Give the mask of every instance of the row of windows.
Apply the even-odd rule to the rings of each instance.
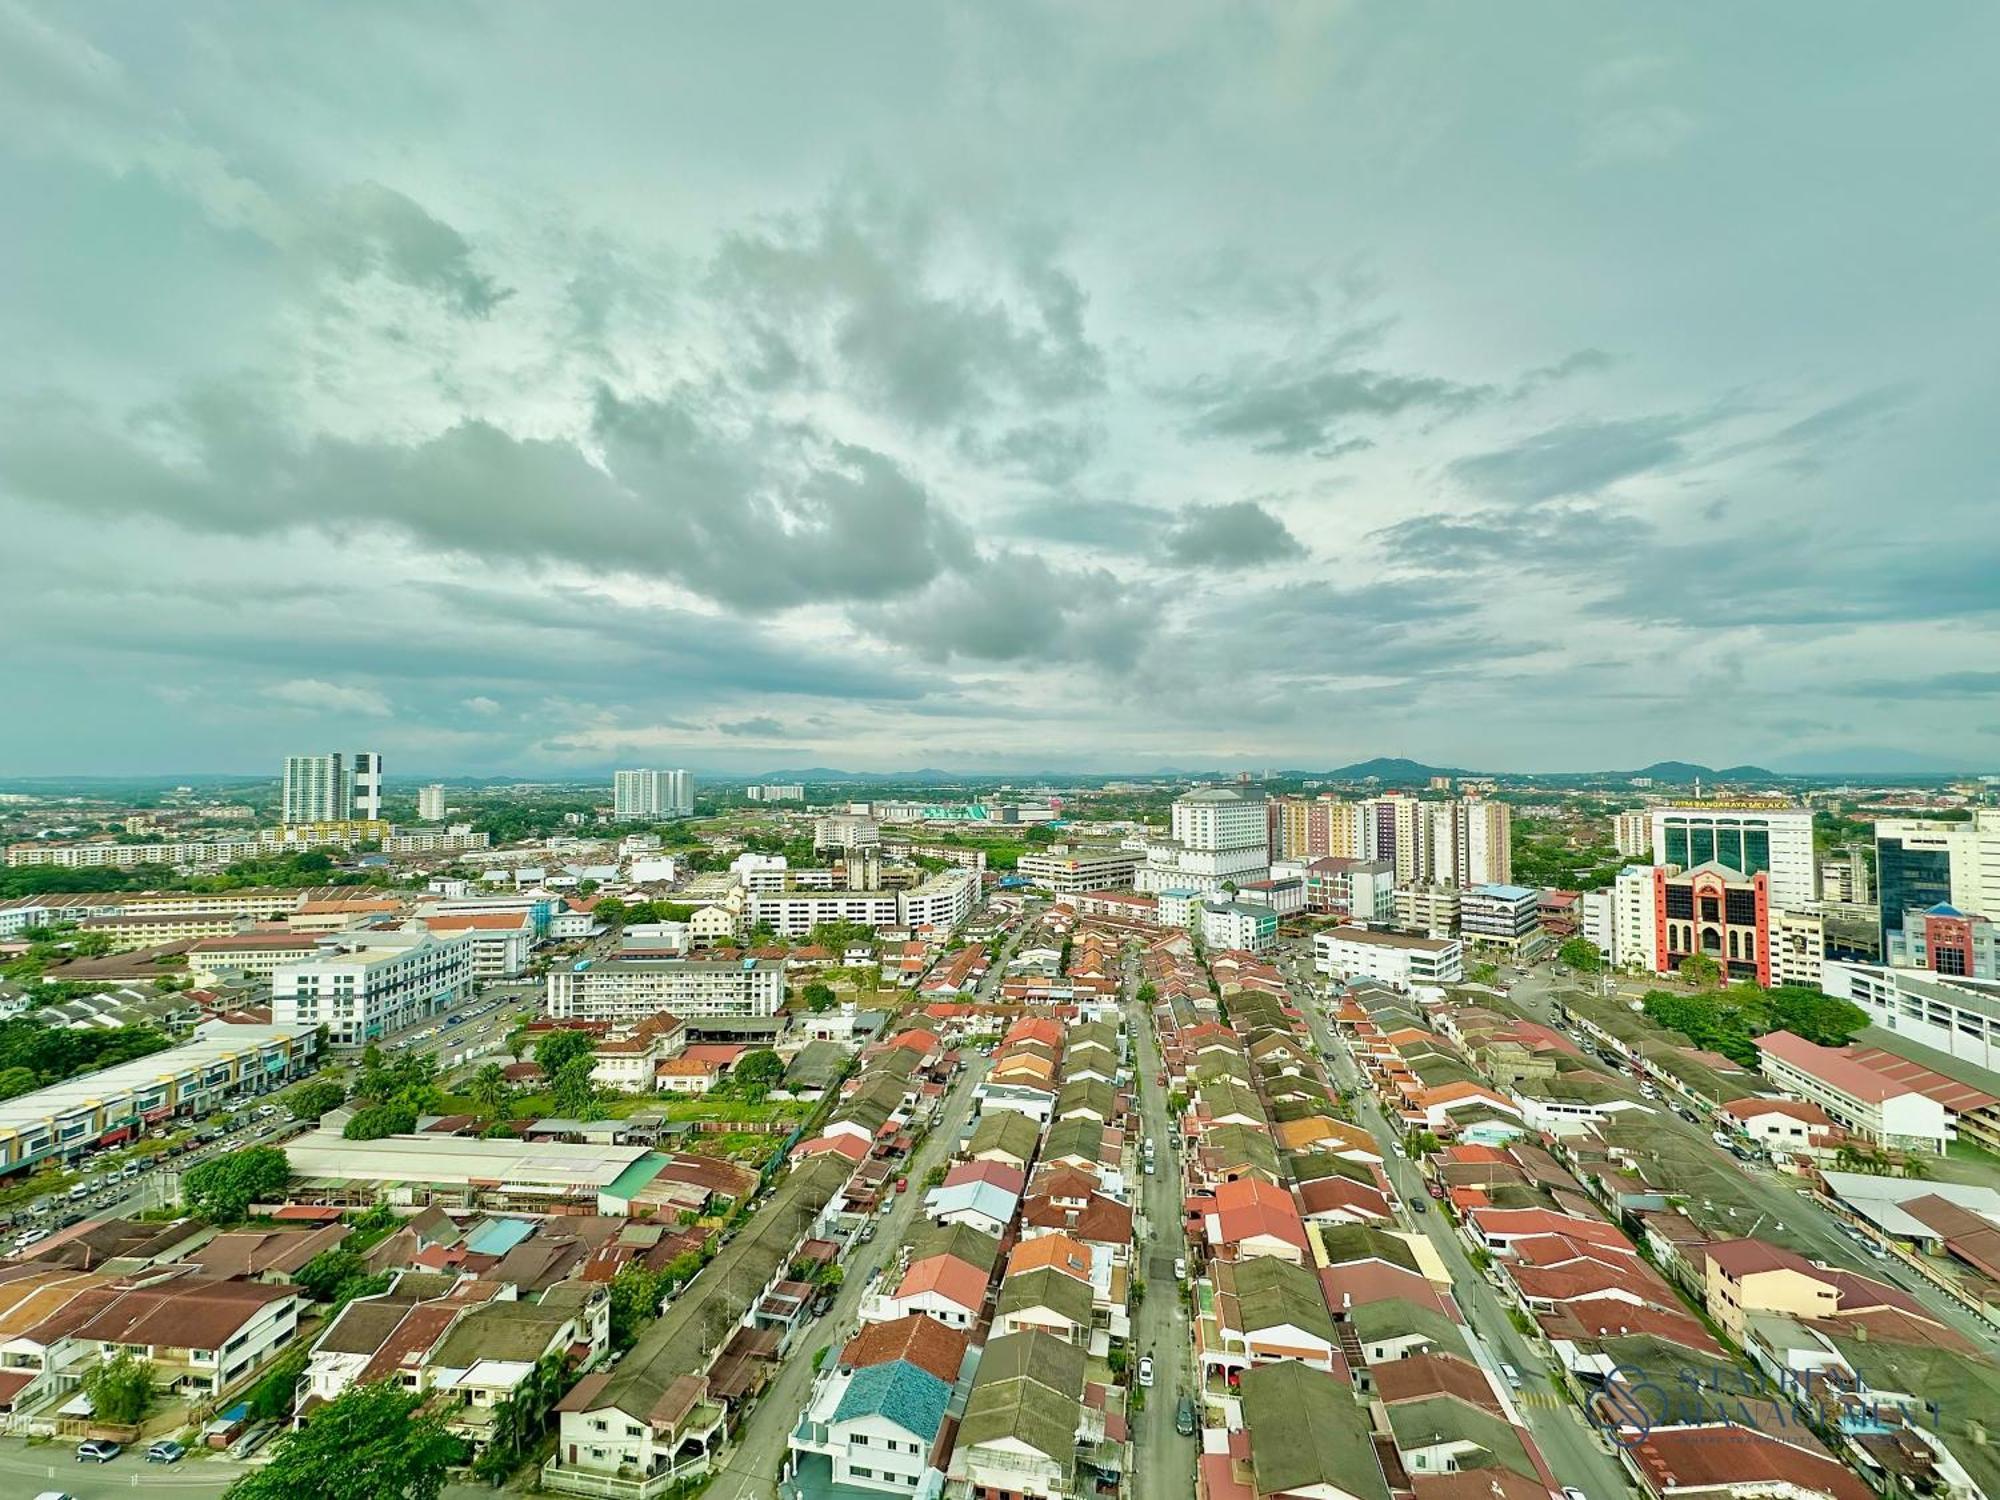
[[[1730,825],[1692,824],[1684,820],[1668,819],[1664,829],[1664,862],[1686,869],[1714,860],[1750,876],[1771,869],[1769,830]]]

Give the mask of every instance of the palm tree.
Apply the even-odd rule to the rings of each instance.
[[[511,1093],[504,1070],[500,1064],[495,1062],[484,1065],[475,1076],[470,1086],[471,1097],[496,1117],[501,1115]]]

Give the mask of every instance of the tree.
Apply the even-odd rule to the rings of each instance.
[[[152,1402],[154,1394],[153,1368],[149,1362],[127,1352],[122,1352],[109,1360],[103,1360],[85,1373],[81,1385],[91,1402],[94,1414],[106,1422],[119,1425],[135,1425],[141,1421]]]
[[[330,1302],[345,1283],[353,1277],[366,1275],[366,1263],[360,1254],[342,1247],[337,1246],[319,1253],[298,1270],[293,1280],[316,1301]]]
[[[313,1080],[300,1085],[291,1091],[285,1101],[297,1118],[317,1122],[323,1115],[345,1102],[346,1093],[342,1084],[331,1080]]]
[[[596,1105],[596,1090],[592,1078],[594,1060],[587,1054],[565,1062],[554,1075],[551,1092],[553,1107],[559,1116],[574,1119],[588,1119]]]
[[[784,1064],[775,1051],[766,1048],[751,1051],[738,1061],[732,1071],[732,1078],[740,1094],[753,1102],[761,1101],[771,1088],[783,1078]]]
[[[823,982],[815,981],[804,986],[803,995],[809,1009],[813,1014],[819,1014],[831,1008],[836,1002],[835,992]]]
[[[181,1179],[183,1194],[189,1205],[214,1223],[229,1224],[243,1220],[253,1202],[274,1200],[282,1195],[291,1175],[284,1150],[266,1146],[233,1151],[191,1169]]]
[[[511,1095],[511,1090],[501,1064],[489,1063],[480,1068],[473,1078],[469,1090],[470,1096],[489,1113],[497,1117],[503,1114]]]
[[[401,1103],[376,1105],[358,1110],[351,1116],[343,1130],[344,1139],[361,1141],[379,1139],[392,1135],[412,1133],[415,1129],[417,1112],[412,1106]]]
[[[0,1100],[9,1099],[34,1091],[39,1085],[35,1072],[26,1067],[10,1067],[0,1071]]]
[[[406,1392],[384,1381],[354,1386],[318,1410],[300,1428],[279,1437],[270,1463],[237,1479],[225,1493],[225,1500],[293,1500],[302,1495],[318,1500],[438,1500],[448,1468],[462,1458],[463,1444],[445,1430],[441,1416],[418,1414],[427,1397],[423,1392]]]
[[[1557,959],[1580,973],[1598,973],[1602,967],[1602,955],[1595,944],[1584,938],[1576,937],[1567,940],[1558,948]]]
[[[1497,982],[1499,974],[1498,966],[1490,961],[1482,961],[1470,965],[1466,972],[1466,977],[1469,982],[1476,984],[1490,986]]]
[[[565,1065],[574,1059],[590,1056],[594,1050],[594,1039],[586,1032],[569,1029],[559,1029],[545,1035],[534,1043],[534,1059],[548,1078],[553,1079]]]
[[[1706,988],[1714,985],[1720,977],[1720,968],[1716,961],[1704,954],[1689,954],[1679,962],[1678,971],[1682,978],[1699,988]]]
[[[630,1347],[645,1324],[657,1316],[667,1287],[664,1277],[637,1261],[630,1261],[620,1268],[611,1281],[609,1289],[609,1318],[611,1342],[614,1349],[622,1350]]]
[[[1136,998],[1140,1003],[1150,1005],[1157,1000],[1157,988],[1152,980],[1144,980],[1139,985],[1136,994]]]
[[[591,907],[592,918],[614,928],[625,925],[629,912],[628,904],[620,898],[607,896],[600,899]]]
[[[599,889],[600,883],[596,879],[587,877],[580,880],[577,887],[578,896],[587,897],[593,894]]]
[[[271,1420],[290,1416],[294,1407],[298,1381],[303,1374],[310,1356],[310,1345],[302,1340],[285,1351],[252,1388],[249,1396],[250,1416],[253,1421]]]
[[[567,1356],[553,1353],[544,1355],[513,1390],[512,1394],[495,1408],[487,1446],[472,1466],[474,1477],[498,1481],[518,1467],[546,1430],[551,1412],[570,1383],[570,1366]]]

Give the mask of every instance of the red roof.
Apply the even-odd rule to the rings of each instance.
[[[976,1312],[983,1304],[988,1281],[987,1273],[968,1263],[948,1254],[939,1254],[914,1262],[909,1268],[894,1295],[897,1300],[934,1292],[960,1307]]]
[[[1874,1491],[1847,1467],[1822,1452],[1816,1453],[1741,1426],[1708,1426],[1654,1430],[1629,1453],[1656,1495],[1682,1489],[1729,1489],[1736,1486],[1768,1488],[1778,1481],[1792,1486],[1795,1493],[1816,1493],[1838,1500],[1874,1500]]]
[[[1893,1082],[1860,1062],[1843,1050],[1824,1047],[1788,1032],[1776,1031],[1759,1037],[1757,1044],[1765,1056],[1775,1058],[1857,1100],[1876,1103],[1917,1090]]]
[[[1254,1178],[1245,1178],[1219,1184],[1214,1194],[1216,1208],[1210,1228],[1210,1242],[1232,1246],[1257,1237],[1271,1237],[1291,1245],[1305,1254],[1310,1251],[1297,1205],[1289,1192]]]
[[[1018,1197],[1024,1192],[1027,1177],[1020,1169],[1001,1162],[980,1160],[959,1163],[951,1167],[941,1185],[948,1188],[976,1182],[988,1183]]]
[[[530,925],[528,913],[465,913],[434,916],[424,919],[427,927],[433,931],[463,929],[504,930],[523,930]]]
[[[1475,1210],[1471,1217],[1481,1234],[1502,1237],[1520,1237],[1543,1234],[1558,1234],[1590,1243],[1630,1249],[1629,1240],[1614,1226],[1601,1220],[1581,1218],[1540,1208]]]
[[[950,1328],[935,1319],[917,1313],[883,1322],[868,1324],[841,1351],[838,1363],[844,1367],[857,1368],[900,1361],[918,1366],[950,1385],[956,1385],[969,1340],[967,1333]]]
[[[1453,1395],[1498,1414],[1502,1408],[1488,1378],[1470,1361],[1447,1354],[1428,1353],[1370,1366],[1370,1378],[1379,1397],[1387,1404],[1445,1394]]]

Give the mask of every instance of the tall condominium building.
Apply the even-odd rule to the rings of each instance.
[[[1613,840],[1617,853],[1624,857],[1650,858],[1652,849],[1652,821],[1648,810],[1642,808],[1622,811],[1613,816]]]
[[[622,820],[661,817],[683,817],[691,815],[694,808],[693,777],[687,770],[622,770],[614,773],[614,817]]]
[[[621,958],[552,969],[547,976],[546,1010],[552,1020],[642,1020],[665,1010],[679,1017],[770,1017],[780,1012],[785,996],[784,962],[765,958],[720,960]]]
[[[1970,822],[1946,823],[1924,820],[1886,820],[1876,825],[1876,876],[1884,958],[1890,965],[1920,965],[1907,934],[1914,915],[1944,904],[1962,913],[2000,920],[2000,809],[1977,809]]]
[[[280,822],[289,825],[296,824],[380,820],[383,756],[374,752],[357,752],[351,756],[338,753],[289,756],[285,760]]]
[[[1173,802],[1170,837],[1147,842],[1146,863],[1138,872],[1135,884],[1143,892],[1180,891],[1207,896],[1219,894],[1225,885],[1238,885],[1267,878],[1269,866],[1268,823],[1263,796],[1222,787],[1206,787],[1187,793]]]
[[[1324,858],[1357,858],[1359,849],[1358,829],[1360,804],[1339,801],[1327,795],[1314,798],[1287,796],[1272,799],[1268,805],[1267,819],[1271,857],[1301,860]]]
[[[1431,875],[1430,837],[1432,829],[1427,805],[1410,794],[1394,794],[1358,803],[1359,815],[1358,837],[1359,857],[1393,863],[1399,884],[1427,880]]]
[[[429,822],[441,821],[446,815],[446,798],[445,787],[441,784],[429,784],[419,789],[418,796],[418,816],[420,821]]]
[[[1685,871],[1714,861],[1747,877],[1769,874],[1769,905],[1784,909],[1800,909],[1814,901],[1816,884],[1811,811],[1770,800],[1743,798],[1661,806],[1651,811],[1653,859]]]
[[[1860,845],[1845,845],[1831,851],[1822,858],[1819,869],[1819,899],[1825,902],[1857,904],[1871,904],[1875,898],[1874,870],[1869,858],[1870,851]]]
[[[1424,804],[1429,816],[1427,847],[1428,868],[1417,876],[1466,888],[1483,885],[1505,885],[1511,883],[1511,809],[1507,804],[1468,797],[1452,801]]]

